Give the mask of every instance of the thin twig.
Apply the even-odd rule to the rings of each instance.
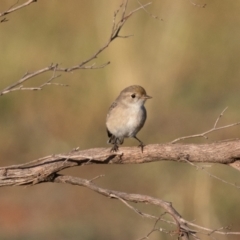
[[[47,67],[36,71],[31,73],[28,72],[24,74],[24,76],[19,80],[13,84],[7,87],[0,92],[0,96],[8,93],[12,91],[16,91],[18,86],[20,86],[20,88],[18,90],[22,89],[21,88],[21,85],[25,82],[31,78],[32,78],[43,73],[54,70],[55,69],[56,69],[57,64],[51,64],[51,65]],[[14,89],[16,90],[13,90]]]
[[[4,16],[18,10],[31,4],[35,2],[37,2],[37,0],[30,0],[20,5],[16,6],[18,3],[18,1],[7,10],[1,13],[0,12],[0,17]]]
[[[143,10],[150,16],[155,19],[159,19],[158,16],[156,16],[152,14],[144,7],[140,1],[138,1],[138,4],[143,7]],[[161,20],[162,20],[162,19],[161,18]]]
[[[19,2],[19,0],[17,0],[14,4],[9,7],[8,10],[9,10],[15,7]]]
[[[189,221],[186,221],[187,224],[200,230],[206,231],[208,233],[202,232],[197,232],[199,233],[207,235],[215,233],[222,235],[240,235],[240,232],[224,231],[219,230],[221,229],[229,229],[229,226],[225,227],[221,228],[223,227],[216,229],[212,229],[201,226],[193,223]]]
[[[56,78],[60,77],[62,75],[56,75],[56,73],[57,65],[54,65],[53,68],[53,74],[51,78],[49,80],[42,84],[38,87],[23,87],[22,83],[26,81],[33,76],[32,74],[28,73],[25,74],[19,81],[12,85],[6,88],[1,92],[0,91],[0,96],[6,94],[10,92],[22,90],[23,91],[38,91],[44,89],[42,88],[48,85],[53,85],[65,87],[69,86],[67,84],[59,83],[53,83],[52,81]],[[52,69],[52,66],[50,66],[49,69]]]
[[[233,127],[239,125],[240,125],[240,122],[238,122],[231,124],[220,127],[217,127],[217,125],[220,119],[223,115],[225,111],[226,111],[228,107],[226,107],[221,113],[215,122],[214,127],[209,130],[199,134],[197,134],[181,137],[176,139],[171,142],[173,144],[180,141],[193,138],[202,137],[206,139],[208,139],[208,138],[207,134],[227,128]]]
[[[191,0],[190,1],[190,3],[196,7],[204,8],[208,5],[206,3],[204,4],[199,4],[195,3]]]
[[[101,178],[105,176],[104,174],[100,175],[99,175],[89,180],[91,182],[92,182],[98,179],[99,178]]]
[[[221,113],[217,119],[214,125],[213,129],[215,129],[220,119],[223,115],[224,113],[228,108],[227,106]]]
[[[201,170],[211,177],[217,179],[217,180],[229,185],[236,187],[238,189],[240,189],[240,186],[239,186],[234,183],[229,182],[220,178],[213,174],[207,171],[203,166],[199,166],[191,162],[187,159],[182,159],[185,161],[190,164],[190,165],[195,167],[198,171],[199,168]]]
[[[137,240],[140,240],[149,239],[149,237],[152,233],[157,231],[166,233],[171,235],[171,231],[168,231],[162,228],[158,228],[156,227],[158,222],[160,221],[162,216],[167,213],[162,213],[164,214],[161,214],[159,218],[157,218],[152,229],[151,230],[147,235]]]

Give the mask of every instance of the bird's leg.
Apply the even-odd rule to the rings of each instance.
[[[115,138],[114,143],[112,144],[114,144],[110,151],[111,152],[117,152],[119,147],[118,148],[117,142],[117,138]]]
[[[142,141],[135,136],[133,137],[137,140],[139,140],[137,141],[141,144],[137,147],[140,147],[143,154],[144,145],[145,146]]]
[[[110,151],[111,152],[117,152],[119,147],[118,146],[117,144],[114,144]]]

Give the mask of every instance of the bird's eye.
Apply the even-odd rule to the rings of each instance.
[[[131,97],[134,98],[137,96],[134,94],[132,94]]]

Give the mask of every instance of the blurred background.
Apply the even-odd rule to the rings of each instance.
[[[219,122],[219,126],[240,121],[240,69],[239,65],[240,51],[240,2],[235,0],[221,1],[155,0],[146,10],[160,18],[156,20],[143,10],[138,12],[128,20],[120,35],[133,35],[133,37],[116,39],[93,63],[101,64],[111,60],[110,66],[97,70],[81,70],[65,74],[54,81],[70,85],[69,87],[52,86],[46,87],[41,91],[17,91],[0,97],[0,146],[1,166],[24,163],[50,154],[67,152],[78,146],[82,149],[111,146],[106,144],[105,119],[109,106],[123,88],[133,84],[142,85],[153,99],[147,102],[148,118],[144,127],[137,136],[147,144],[156,143],[167,143],[178,137],[200,133],[212,128],[217,118],[225,107],[229,107]],[[55,63],[68,67],[78,64],[88,58],[108,41],[112,26],[113,14],[122,1],[76,1],[42,0],[7,16],[8,22],[0,24],[0,86],[1,90],[20,79],[27,71],[32,72]],[[0,239],[13,240],[28,239],[138,239],[145,236],[153,227],[154,221],[140,217],[120,202],[108,199],[84,188],[69,185],[44,184],[31,187],[11,187],[1,188],[0,201]],[[105,177],[95,181],[99,186],[124,192],[145,194],[172,202],[174,206],[184,218],[206,227],[214,229],[231,225],[232,231],[240,231],[240,193],[238,189],[211,178],[201,170],[197,170],[189,164],[170,162],[157,162],[155,163],[136,165],[86,166],[68,170],[63,173],[90,179],[105,173]],[[225,180],[240,185],[239,171],[226,166],[207,164],[207,170]],[[208,139],[196,139],[184,142],[205,143],[239,137],[240,127],[234,127],[210,134]],[[25,86],[38,86],[49,79],[52,73],[46,73],[28,81]],[[163,213],[162,209],[138,204],[134,206],[141,210],[158,216]],[[0,2],[0,12],[6,10],[17,0]],[[167,234],[153,233],[150,239],[174,239]],[[138,1],[129,0],[128,12],[140,6]],[[136,140],[129,139],[124,142],[124,146],[136,146]],[[229,239],[236,240],[239,236],[216,236],[221,240]],[[169,229],[169,226],[161,223],[161,227]],[[205,235],[200,239],[209,239]],[[205,8],[200,7],[207,3]]]

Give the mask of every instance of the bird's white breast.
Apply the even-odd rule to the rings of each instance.
[[[135,104],[136,105],[131,105],[126,108],[127,107],[118,106],[114,109],[113,110],[110,115],[107,122],[107,126],[110,132],[117,137],[125,137],[123,138],[131,137],[135,136],[137,133],[142,127],[145,121],[146,117],[146,111],[143,105],[140,106]]]

